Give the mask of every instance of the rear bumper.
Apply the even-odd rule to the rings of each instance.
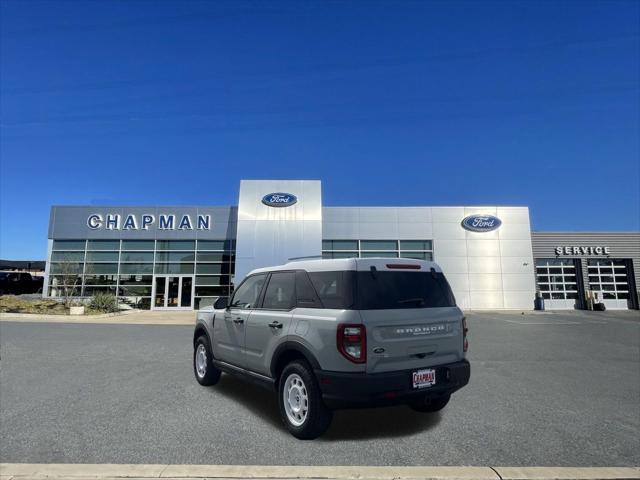
[[[343,408],[393,405],[407,403],[421,396],[436,396],[448,395],[463,387],[468,383],[470,375],[470,366],[468,360],[427,368],[436,368],[436,384],[430,388],[414,389],[412,383],[412,374],[416,369],[406,370],[375,374],[357,373],[345,373],[319,370],[315,370],[325,403],[329,408]]]

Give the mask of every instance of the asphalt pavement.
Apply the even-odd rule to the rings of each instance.
[[[20,323],[0,322],[0,462],[294,465],[397,465],[640,466],[640,318],[638,312],[568,312],[543,314],[469,313],[471,383],[453,396],[449,405],[439,414],[419,414],[405,407],[337,411],[331,429],[319,440],[304,442],[292,438],[280,423],[275,394],[225,375],[216,387],[199,387],[192,375],[192,326]]]

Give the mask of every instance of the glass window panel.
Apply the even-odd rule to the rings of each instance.
[[[362,240],[361,243],[361,250],[397,250],[398,246],[396,241],[390,240]]]
[[[619,299],[626,299],[630,298],[628,292],[618,292],[618,295],[617,295]]]
[[[193,262],[196,255],[192,252],[156,252],[156,262]]]
[[[194,274],[194,263],[171,263],[167,264],[166,263],[162,264],[155,264],[155,274]]]
[[[214,250],[218,251],[227,250],[232,250],[233,245],[231,240],[217,240],[213,241],[209,240],[198,240],[198,251],[207,250]]]
[[[229,285],[230,281],[230,276],[221,275],[213,275],[211,276],[196,276],[196,285],[211,286],[225,285]]]
[[[196,286],[196,290],[195,295],[198,296],[227,296],[229,291],[228,287],[222,287],[210,286],[200,287]]]
[[[614,281],[614,277],[609,275],[602,275],[600,278],[600,282],[609,283],[613,283]]]
[[[85,251],[85,240],[54,240],[53,245],[53,250],[80,250]]]
[[[85,275],[84,280],[85,285],[115,285],[117,281],[117,275]]]
[[[537,268],[536,271],[539,274],[548,274],[548,269],[546,268]]]
[[[548,276],[546,276],[538,275],[538,282],[542,282],[542,283],[550,281]]]
[[[362,252],[361,255],[364,258],[380,257],[387,258],[397,258],[398,254],[395,252]]]
[[[73,274],[82,273],[83,269],[83,264],[81,263],[70,262],[54,263],[52,262],[50,265],[50,273],[56,274],[62,274],[66,275]]]
[[[562,269],[560,268],[549,268],[549,273],[552,274],[560,274],[562,273]]]
[[[121,262],[138,262],[142,263],[149,262],[154,262],[154,253],[152,252],[130,251],[121,253]]]
[[[536,259],[535,261],[535,265],[540,267],[548,265],[547,264],[547,259]]]
[[[615,291],[615,285],[611,284],[602,284],[602,290],[605,291]]]
[[[195,241],[191,240],[157,240],[157,250],[195,250]]]
[[[563,293],[558,293],[554,292],[551,294],[551,298],[554,299],[564,299],[565,294]]]
[[[119,258],[119,252],[87,252],[87,261],[104,262],[118,262]]]
[[[603,292],[602,296],[604,300],[605,299],[616,299],[616,294],[611,292]]]
[[[561,276],[552,276],[551,278],[551,282],[558,283],[562,283],[563,281],[563,277]]]
[[[549,291],[550,289],[550,288],[549,284],[540,284],[539,287],[540,290],[543,291]]]
[[[152,275],[120,275],[120,285],[152,285]]]
[[[600,274],[609,274],[609,275],[613,274],[613,269],[611,268],[602,268],[601,266],[600,270]]]
[[[151,297],[145,297],[135,296],[129,297],[119,296],[119,300],[120,302],[128,305],[132,308],[143,310],[149,310],[151,305]]]
[[[405,258],[418,259],[423,260],[427,260],[427,255],[430,255],[426,252],[409,252],[403,251],[400,253],[400,257]]]
[[[331,240],[323,240],[322,243],[322,249],[325,250],[331,250],[333,249]]]
[[[335,250],[357,250],[358,248],[358,241],[356,240],[332,240],[332,249]]]
[[[120,286],[118,290],[118,294],[122,296],[151,296],[152,292],[152,286],[133,286],[127,285],[125,286]]]
[[[84,251],[78,252],[74,252],[70,251],[66,252],[52,252],[51,261],[56,262],[54,261],[65,262],[83,262],[85,254]]]
[[[590,289],[592,290],[599,291],[601,288],[600,284],[598,283],[590,283]]]
[[[623,283],[627,283],[627,276],[625,275],[616,275],[615,277],[615,281],[619,283],[621,282]]]
[[[576,281],[576,276],[574,275],[565,275],[564,277],[564,281],[566,282],[575,283]]]
[[[229,254],[209,252],[205,253],[199,252],[197,255],[197,262],[218,262],[229,261]]]
[[[566,298],[569,299],[577,299],[578,297],[578,296],[577,292],[567,292],[566,294]]]
[[[589,278],[589,282],[598,282],[599,280],[599,276],[595,275],[589,275],[588,280]]]
[[[357,258],[358,256],[358,252],[325,252],[327,256],[325,257],[323,253],[323,258],[337,259],[346,258]]]
[[[323,252],[322,254],[322,258],[325,259],[329,259],[333,258],[332,253],[328,252]]]
[[[551,294],[547,292],[543,292],[542,295],[543,298],[545,299],[549,299],[551,298]]]
[[[116,293],[116,288],[114,287],[102,286],[95,287],[91,286],[90,287],[86,287],[85,286],[83,295],[86,296],[92,296],[98,293],[109,293],[115,295]]]
[[[226,274],[230,273],[229,270],[230,265],[225,263],[221,264],[197,264],[197,274]]]
[[[149,263],[143,264],[145,263],[120,263],[120,274],[149,274],[153,273],[153,264]]]
[[[71,289],[72,288],[77,288],[77,292],[75,292],[78,296],[80,293],[80,287],[82,284],[82,277],[79,275],[56,275],[49,278],[49,284],[52,288],[56,288],[66,286]],[[54,296],[62,295],[62,293],[58,293]]]
[[[85,274],[113,274],[118,272],[118,263],[87,263],[85,269]]]
[[[215,298],[211,297],[196,297],[194,300],[194,307],[196,310],[212,306],[215,302]],[[227,296],[226,294],[223,296]]]
[[[400,240],[400,250],[432,250],[432,241],[428,240]]]
[[[577,284],[573,283],[575,284],[567,283],[569,284],[565,284],[565,290],[568,290],[577,291]]]
[[[88,240],[87,246],[87,250],[119,250],[120,246],[120,240]]]
[[[122,250],[154,250],[155,246],[155,240],[122,240]]]

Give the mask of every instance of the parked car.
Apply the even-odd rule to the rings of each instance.
[[[302,440],[319,437],[329,427],[334,409],[405,404],[420,412],[434,412],[442,409],[449,402],[451,394],[468,383],[471,368],[465,357],[468,345],[466,321],[439,266],[432,262],[410,259],[360,258],[293,262],[282,266],[254,270],[240,284],[229,301],[223,296],[210,309],[198,312],[193,341],[194,350],[193,363],[196,380],[202,385],[215,385],[224,371],[276,391],[282,420],[292,434]]]
[[[42,289],[42,278],[32,277],[29,273],[15,272],[0,272],[0,295],[7,294],[16,294],[14,295],[35,293]]]

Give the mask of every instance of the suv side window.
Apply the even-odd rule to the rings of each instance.
[[[274,272],[271,275],[264,297],[262,308],[266,309],[285,310],[289,310],[295,307],[296,300],[295,295],[295,272]]]
[[[302,308],[323,308],[321,303],[306,271],[296,271],[296,285],[297,307]]]
[[[235,291],[229,306],[231,308],[241,308],[246,309],[255,308],[261,291],[266,279],[266,274],[260,274],[250,277],[240,285],[238,289]]]

